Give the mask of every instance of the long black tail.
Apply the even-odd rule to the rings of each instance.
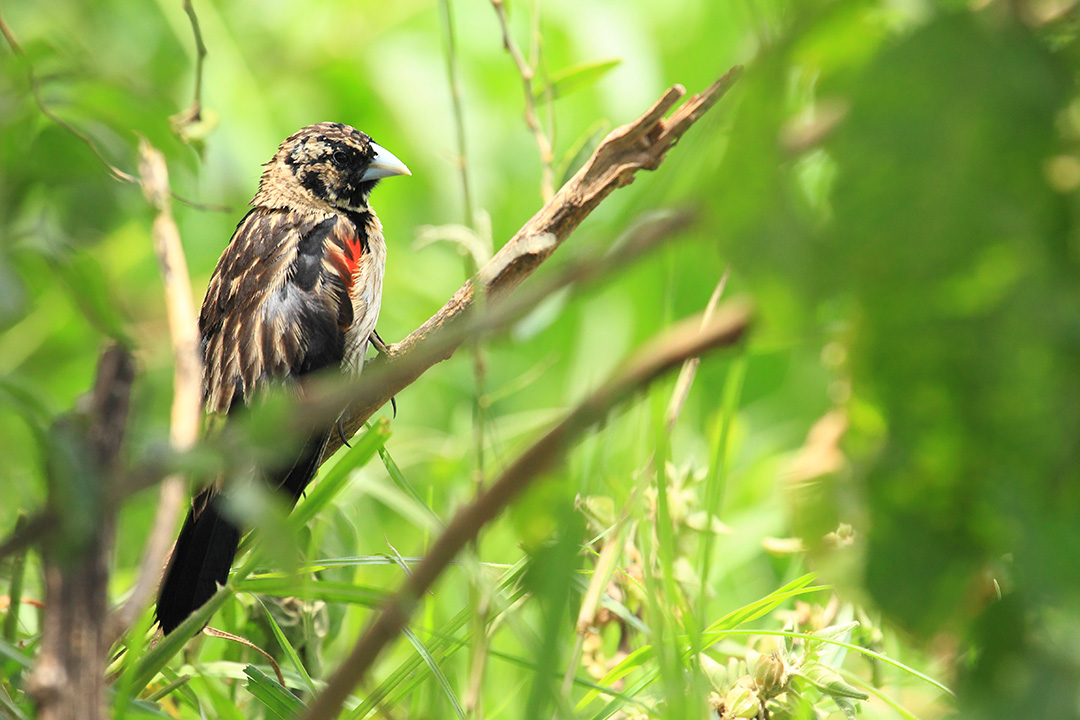
[[[156,613],[163,632],[168,634],[211,597],[219,586],[226,583],[240,540],[241,528],[222,514],[219,505],[222,497],[211,489],[206,489],[194,500],[183,525],[159,590]],[[280,489],[294,505],[317,471],[329,433],[316,433],[305,445],[296,462],[270,474],[271,486]]]
[[[210,489],[204,491],[195,500],[187,515],[159,590],[156,613],[163,632],[168,634],[215,593],[218,584],[225,584],[238,547],[241,531],[237,525],[222,515],[218,507],[219,499]],[[195,513],[200,506],[201,512]]]

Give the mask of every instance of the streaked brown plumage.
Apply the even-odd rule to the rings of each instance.
[[[265,169],[251,209],[239,223],[211,278],[199,319],[204,366],[203,391],[208,413],[228,413],[250,402],[260,389],[272,384],[295,384],[308,373],[335,366],[359,373],[379,315],[386,250],[380,222],[368,203],[370,192],[381,178],[410,173],[400,161],[354,128],[337,123],[322,123],[304,128],[284,141]],[[216,490],[211,486],[194,498],[159,591],[157,615],[164,632],[170,632],[226,582],[241,530],[220,512]],[[295,502],[313,477],[330,431],[326,428],[309,438],[295,461],[267,471],[267,480]]]

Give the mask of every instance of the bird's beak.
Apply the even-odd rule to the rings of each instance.
[[[373,142],[369,145],[375,154],[374,158],[360,178],[361,182],[367,182],[397,175],[412,175],[404,163],[387,150]]]

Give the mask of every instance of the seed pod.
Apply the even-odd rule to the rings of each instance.
[[[774,652],[760,657],[754,667],[753,673],[759,692],[766,698],[771,698],[783,691],[787,678],[787,671],[784,662],[778,654]]]
[[[729,690],[725,698],[725,702],[727,717],[738,718],[757,718],[760,711],[760,701],[754,688],[748,678],[744,678]]]

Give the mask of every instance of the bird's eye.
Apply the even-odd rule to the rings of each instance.
[[[334,164],[338,166],[342,166],[346,164],[348,157],[344,151],[338,150],[333,153],[332,158]]]

